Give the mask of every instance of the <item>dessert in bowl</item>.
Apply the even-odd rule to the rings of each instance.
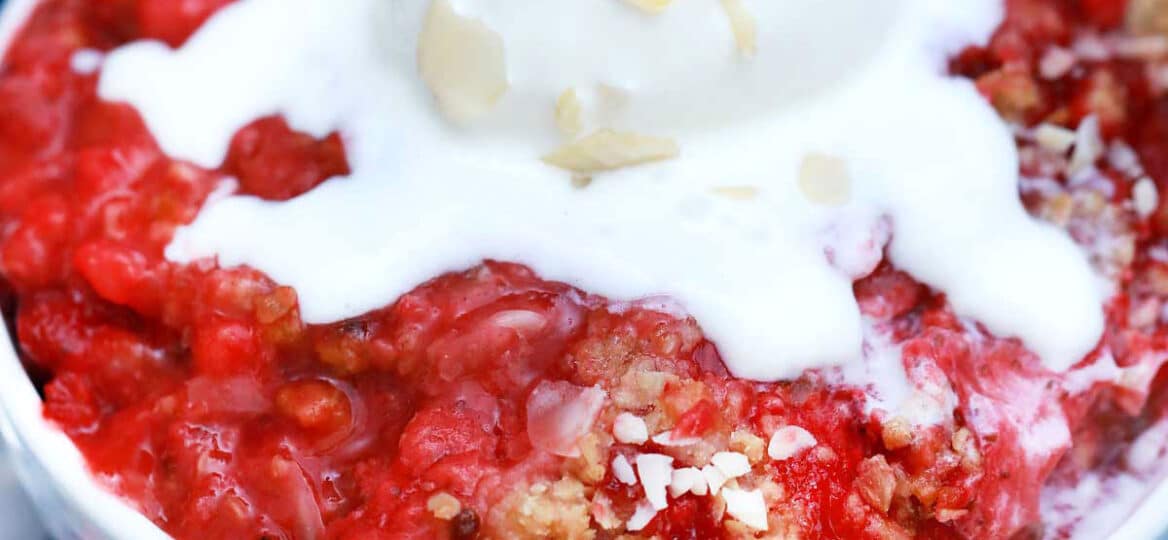
[[[0,86],[0,263],[16,349],[3,398],[13,439],[71,507],[109,535],[254,538],[689,537],[928,538],[1099,537],[1121,525],[1164,473],[1163,381],[1168,217],[1158,182],[1168,182],[1166,5],[1156,0],[770,1],[752,0],[553,2],[251,0],[227,1],[44,0],[17,4]]]

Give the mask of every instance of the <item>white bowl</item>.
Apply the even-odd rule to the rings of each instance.
[[[7,445],[17,475],[37,506],[46,526],[57,539],[89,539],[110,538],[144,540],[170,538],[133,508],[132,503],[110,493],[96,483],[80,453],[68,437],[43,417],[41,400],[19,360],[5,325],[0,324],[0,434]],[[1149,492],[1137,509],[1109,538],[1113,540],[1154,540],[1168,530],[1168,480]],[[4,50],[12,37],[38,0],[7,0],[0,15],[0,51]]]

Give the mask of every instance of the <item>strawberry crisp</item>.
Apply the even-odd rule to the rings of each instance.
[[[1117,477],[1155,477],[1168,401],[1158,371],[1168,356],[1168,207],[1158,195],[1168,186],[1168,1],[1145,0],[1008,0],[1006,20],[986,47],[971,47],[950,62],[953,76],[969,78],[1015,132],[1021,159],[1019,195],[1032,215],[1067,230],[1116,292],[1106,307],[1107,331],[1096,350],[1067,373],[1049,372],[1018,340],[1000,338],[955,314],[944,297],[886,262],[854,284],[854,294],[880,350],[870,351],[870,369],[883,357],[907,372],[915,414],[896,413],[873,402],[865,382],[835,369],[810,370],[794,381],[759,383],[732,377],[697,321],[663,302],[616,302],[540,277],[523,266],[495,260],[430,280],[384,308],[331,325],[302,323],[295,291],[247,267],[222,268],[213,260],[175,264],[162,255],[176,228],[190,222],[224,177],[235,177],[242,192],[269,200],[292,199],[349,170],[341,136],[320,139],[292,130],[281,117],[260,118],[236,134],[223,167],[209,171],[164,155],[133,108],[96,97],[97,73],[82,60],[135,39],[154,38],[177,47],[228,0],[43,0],[8,48],[0,76],[0,260],[6,311],[29,375],[43,389],[44,415],[75,441],[97,480],[176,538],[987,538],[1059,538],[1076,534]],[[1070,496],[1088,479],[1103,486],[1095,499]]]

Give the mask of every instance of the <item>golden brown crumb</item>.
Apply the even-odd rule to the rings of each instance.
[[[882,437],[884,445],[888,450],[897,450],[906,447],[912,443],[913,438],[912,427],[907,420],[902,417],[894,417],[883,424],[882,429]]]
[[[537,539],[554,538],[568,540],[591,540],[596,532],[590,529],[592,503],[586,495],[585,486],[575,479],[566,477],[553,483],[539,483],[512,493],[491,510],[488,524],[493,536],[502,538],[525,539]]]
[[[736,430],[730,435],[729,445],[730,449],[746,455],[750,462],[754,464],[761,462],[765,454],[766,446],[766,441],[750,432],[745,430]]]

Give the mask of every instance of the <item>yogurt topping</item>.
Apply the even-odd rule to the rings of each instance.
[[[156,42],[136,42],[112,52],[105,60],[98,93],[104,98],[133,104],[168,155],[212,168],[222,163],[233,133],[256,118],[281,113],[294,128],[319,136],[342,133],[353,172],[286,203],[233,195],[209,201],[194,223],[178,232],[166,255],[177,262],[216,255],[223,265],[248,264],[297,289],[303,317],[312,324],[343,319],[384,305],[428,278],[490,258],[523,262],[542,274],[617,299],[669,294],[697,318],[737,376],[765,380],[793,377],[805,368],[842,364],[861,358],[862,324],[850,284],[878,263],[885,248],[895,264],[947,295],[957,312],[1001,335],[1018,336],[1053,369],[1064,369],[1092,349],[1101,334],[1103,288],[1067,235],[1027,216],[1017,197],[1017,158],[1010,132],[969,83],[945,76],[945,59],[964,45],[986,40],[1002,16],[998,2],[973,0],[742,0],[733,10],[717,0],[676,2],[655,14],[620,0],[594,2],[245,0],[221,10],[178,51]],[[443,61],[472,55],[474,73],[451,68],[443,77],[420,77],[419,49],[436,9],[467,39],[438,40]],[[631,140],[655,144],[651,163],[623,168]],[[565,147],[576,164],[617,163],[613,171],[540,160]],[[557,103],[567,103],[576,130],[557,125]],[[743,13],[755,33],[745,41]]]

